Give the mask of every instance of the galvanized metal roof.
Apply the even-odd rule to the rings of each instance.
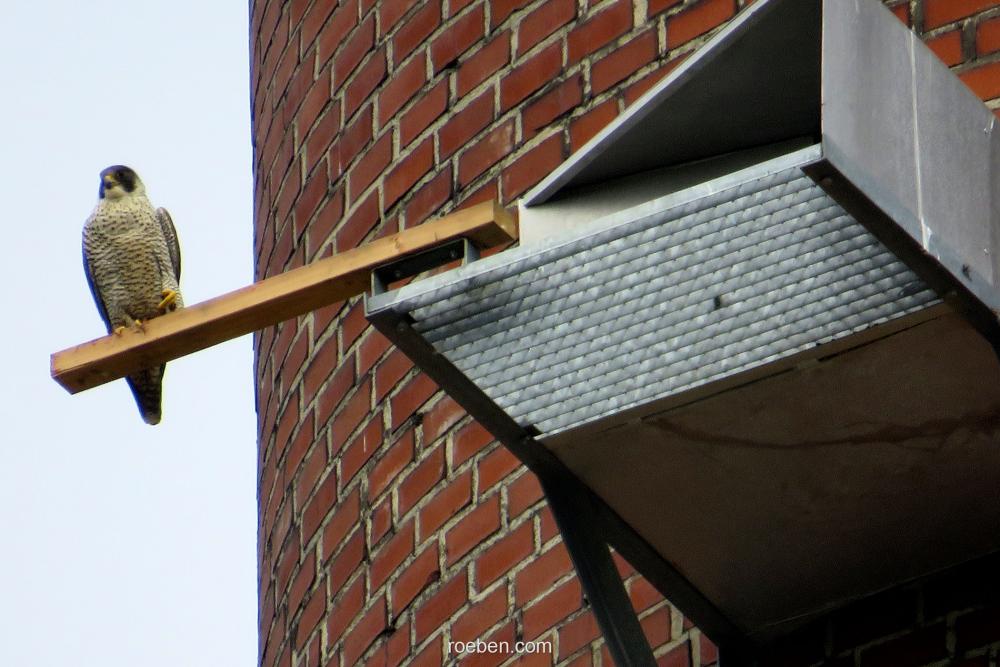
[[[679,393],[859,331],[935,303],[936,297],[912,272],[800,170],[819,155],[813,147],[611,216],[570,237],[507,252],[370,300],[371,311],[388,306],[413,318],[412,327],[521,426],[533,426],[546,437],[662,397]]]

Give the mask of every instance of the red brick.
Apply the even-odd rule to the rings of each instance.
[[[995,0],[924,0],[924,29],[929,30],[990,8],[996,5]]]
[[[691,653],[690,646],[686,641],[673,649],[665,655],[660,657],[657,662],[658,667],[690,667],[691,663]]]
[[[406,475],[397,488],[397,493],[400,515],[404,515],[418,502],[423,498],[426,494],[444,476],[445,464],[442,448],[435,448]]]
[[[459,170],[458,179],[461,186],[466,186],[488,169],[510,153],[513,149],[514,139],[514,124],[511,119],[490,132],[463,153],[459,159]]]
[[[488,0],[491,7],[491,27],[496,27],[506,20],[512,13],[525,6],[531,4],[532,0]]]
[[[351,118],[354,114],[364,103],[376,88],[385,78],[387,71],[387,65],[384,47],[370,57],[358,71],[344,91],[343,96],[344,115],[345,119]]]
[[[371,408],[370,381],[366,380],[355,391],[353,395],[346,403],[342,409],[333,419],[332,430],[335,442],[334,451],[339,451],[339,444],[343,443],[347,438],[361,423],[365,416],[369,414]]]
[[[451,637],[453,641],[472,641],[484,637],[488,629],[496,624],[507,615],[508,604],[507,587],[501,586],[496,589],[474,604],[454,621],[451,627]]]
[[[470,503],[472,498],[472,474],[470,470],[451,479],[444,488],[436,492],[426,505],[420,511],[420,523],[418,537],[418,541],[422,542],[427,539],[450,519],[456,516],[459,511]]]
[[[443,168],[439,167],[437,175],[428,182],[422,185],[409,199],[406,205],[405,212],[407,227],[411,227],[423,222],[434,212],[438,210],[451,196],[452,173],[450,165]]]
[[[399,440],[382,455],[368,476],[368,496],[372,499],[377,498],[406,466],[413,460],[414,452],[414,439],[412,431],[408,431]]]
[[[524,99],[556,78],[562,68],[562,46],[558,42],[544,49],[517,67],[505,76],[500,83],[500,99],[501,111],[506,111]]]
[[[496,36],[492,41],[476,51],[460,65],[456,77],[456,91],[459,98],[463,97],[510,62],[510,33],[506,31]]]
[[[508,514],[511,519],[515,518],[538,502],[544,497],[540,483],[534,474],[525,469],[523,473],[508,485]]]
[[[582,592],[579,581],[574,578],[566,582],[548,594],[544,598],[525,608],[523,612],[523,630],[525,639],[532,640],[538,637],[545,631],[580,608],[582,601]]]
[[[391,596],[393,613],[397,616],[425,589],[430,585],[438,581],[440,577],[438,546],[433,542],[429,547],[419,554],[401,573],[391,586]]]
[[[421,145],[417,147],[407,156],[398,162],[385,178],[383,189],[383,206],[388,209],[405,194],[424,176],[431,170],[434,160],[434,150],[432,138],[428,137]]]
[[[376,403],[380,403],[385,395],[389,393],[410,370],[413,366],[412,361],[401,351],[395,349],[387,355],[383,361],[376,366],[375,373],[375,397]]]
[[[483,38],[484,34],[484,10],[482,4],[469,12],[452,21],[431,44],[430,51],[434,74],[436,74],[447,67],[452,66],[463,53]]]
[[[631,602],[636,611],[640,613],[663,601],[663,597],[655,587],[651,584],[645,578],[640,576],[635,578],[629,583],[628,590]]]
[[[961,30],[955,30],[940,35],[931,39],[926,42],[927,46],[947,65],[955,65],[963,61],[964,57],[962,47]]]
[[[447,158],[460,148],[468,144],[469,140],[490,124],[494,118],[494,96],[492,90],[488,90],[468,103],[462,108],[451,113],[448,121],[438,130],[439,148],[441,159]]]
[[[330,512],[337,497],[337,477],[334,470],[330,470],[312,496],[304,506],[301,517],[302,527],[302,536],[305,543],[309,543],[312,537],[326,516]]]
[[[422,373],[418,373],[394,396],[390,399],[391,421],[391,428],[394,430],[398,428],[426,402],[438,389],[437,385],[427,376]]]
[[[308,410],[300,421],[300,426],[288,450],[285,460],[283,473],[286,480],[293,478],[306,453],[316,442],[320,443],[319,448],[326,449],[322,438],[315,437],[315,422],[313,410]]]
[[[384,667],[392,665],[402,665],[411,652],[411,647],[409,641],[410,633],[408,619],[401,622],[397,619],[388,630],[388,636],[379,644],[374,652],[369,657],[366,667]]]
[[[296,642],[297,647],[302,647],[305,643],[306,639],[318,625],[325,612],[326,606],[325,594],[316,594],[311,597],[300,615],[297,623]]]
[[[632,2],[629,0],[619,0],[613,6],[601,11],[573,29],[567,38],[568,62],[571,64],[600,49],[626,33],[633,27]]]
[[[359,301],[351,307],[346,316],[342,321],[340,327],[342,339],[342,344],[345,351],[350,348],[353,343],[369,326],[369,325],[364,313],[364,307],[363,302]]]
[[[534,540],[533,525],[532,521],[526,521],[496,542],[476,560],[476,585],[479,590],[485,589],[492,583],[504,575],[517,565],[524,562],[534,551]]]
[[[427,411],[422,422],[424,443],[432,443],[447,432],[451,427],[466,415],[465,411],[449,396],[445,395]]]
[[[306,460],[294,485],[295,491],[294,495],[297,507],[302,507],[304,501],[309,495],[324,472],[328,461],[325,445],[321,444],[315,448]]]
[[[673,60],[653,71],[626,88],[623,96],[626,107],[634,103],[650,89],[668,74],[679,64],[686,58],[686,55],[673,59]]]
[[[680,4],[683,0],[649,0],[648,7],[647,17],[652,17],[676,5]]]
[[[374,506],[370,512],[367,523],[369,530],[368,534],[369,548],[378,543],[387,534],[391,527],[392,523],[392,496],[386,495],[383,500]]]
[[[410,667],[439,667],[446,664],[444,658],[443,643],[443,639],[439,638],[426,646],[409,664]]]
[[[408,145],[436,120],[440,117],[447,107],[448,97],[447,81],[441,81],[429,91],[422,94],[406,112],[400,117],[399,126],[400,145],[404,148]]]
[[[294,213],[295,225],[295,236],[300,237],[309,222],[327,195],[329,185],[324,164],[318,171],[307,178],[305,185],[295,205]]]
[[[313,171],[318,163],[326,156],[331,147],[333,141],[341,129],[339,104],[329,104],[326,111],[312,128],[299,128],[300,136],[307,136],[305,140],[305,160],[304,164],[305,172],[310,175],[306,180],[314,179],[322,185],[324,193],[327,186],[326,179],[322,177],[322,173],[314,174]],[[335,164],[334,176],[339,175],[340,164]]]
[[[500,529],[501,523],[499,495],[496,494],[483,501],[445,533],[445,556],[447,565],[454,564],[458,559],[471,551],[491,535]]]
[[[322,557],[324,561],[332,554],[341,547],[345,539],[360,522],[360,492],[356,489],[339,502],[330,519],[323,531],[322,540]]]
[[[908,2],[904,1],[904,3],[891,7],[890,9],[897,18],[905,25],[910,26],[911,24],[911,17]]]
[[[667,24],[667,40],[669,48],[674,48],[691,40],[709,31],[723,23],[735,14],[735,0],[703,0],[669,18]]]
[[[288,611],[293,616],[297,611],[307,591],[311,588],[316,576],[316,566],[315,551],[310,550],[303,560],[290,586],[288,597]],[[312,597],[325,600],[325,590],[316,590]]]
[[[333,230],[342,218],[344,205],[343,186],[339,184],[328,198],[306,231],[306,235],[310,258],[316,259],[321,249],[330,239]],[[313,311],[314,327],[314,339],[318,337],[342,307],[342,302]]]
[[[343,645],[344,664],[353,665],[357,664],[358,660],[367,650],[381,633],[387,629],[387,612],[384,598],[378,598],[371,607],[362,617],[358,624],[347,633]]]
[[[365,552],[365,541],[363,531],[357,530],[344,544],[343,548],[332,558],[326,568],[330,584],[331,590],[339,590],[350,580],[364,560]]]
[[[481,459],[478,465],[478,489],[480,494],[484,493],[522,466],[520,462],[506,447],[499,447]]]
[[[327,618],[326,625],[327,635],[331,646],[335,645],[341,641],[347,627],[352,624],[362,611],[364,600],[364,579],[359,577],[356,581],[343,591],[339,598],[335,597],[330,613]]]
[[[359,374],[363,376],[379,361],[392,346],[390,342],[380,333],[373,329],[361,342],[358,351],[358,355]]]
[[[339,139],[339,150],[337,156],[338,170],[343,171],[359,157],[374,137],[374,119],[373,108],[370,104],[365,106],[345,128]]]
[[[516,603],[522,606],[535,599],[556,582],[573,571],[572,563],[563,544],[559,543],[535,559],[516,575],[515,582]]]
[[[522,126],[526,138],[532,136],[540,129],[568,112],[580,104],[583,98],[583,79],[581,74],[577,73],[526,106],[522,112]]]
[[[302,23],[302,44],[312,44],[318,33],[316,53],[320,63],[326,62],[333,54],[358,22],[358,11],[356,3],[350,2],[342,4],[331,14],[334,4],[329,2],[315,2]]]
[[[417,12],[410,16],[397,32],[393,40],[394,63],[398,65],[419,46],[424,43],[441,23],[441,2],[427,2]],[[415,59],[423,63],[423,55]]]
[[[383,172],[390,162],[392,157],[392,132],[385,132],[383,136],[372,146],[362,154],[356,165],[350,171],[348,177],[348,201],[352,204],[357,202],[364,190],[374,182]]]
[[[413,58],[405,65],[397,69],[389,79],[379,96],[379,121],[380,127],[384,127],[389,121],[423,86],[426,81],[426,74],[424,61],[420,58]]]
[[[336,239],[336,247],[338,253],[346,250],[358,247],[367,236],[372,232],[379,220],[379,206],[377,190],[373,190],[361,203],[357,205],[337,232]],[[344,343],[345,350],[348,344],[345,336]]]
[[[461,428],[454,437],[452,445],[451,460],[454,467],[459,466],[495,441],[493,437],[479,422],[473,421]]]
[[[558,632],[559,660],[565,659],[597,639],[602,635],[593,613],[585,613],[566,623],[559,628]]]
[[[342,486],[346,487],[361,469],[381,447],[383,438],[383,430],[381,414],[374,415],[368,423],[347,445],[341,459],[341,476]],[[349,433],[350,423],[346,424],[340,429],[335,418],[332,433],[333,445],[336,450],[339,446],[338,442]]]
[[[643,627],[650,641],[658,644],[665,643],[670,640],[670,617],[669,608],[663,608],[643,620]],[[718,650],[715,644],[703,634],[699,634],[701,666],[705,666],[717,663],[719,658]],[[662,620],[665,615],[666,621]]]
[[[554,170],[563,161],[564,155],[562,134],[555,134],[519,157],[502,173],[503,197],[504,202],[513,202],[516,198]]]
[[[414,614],[413,623],[416,644],[420,644],[432,634],[467,601],[467,574],[463,571],[456,576],[442,585],[439,590],[421,604]]]
[[[355,381],[353,364],[341,364],[340,368],[328,379],[325,387],[317,400],[316,413],[317,423],[321,428],[347,395]],[[332,337],[332,348],[336,349],[336,339]],[[308,382],[309,369],[307,369],[306,378]],[[323,371],[317,370],[317,374]],[[314,378],[314,382],[319,381]]]
[[[378,551],[373,554],[369,568],[370,586],[371,590],[376,590],[382,586],[414,550],[414,521],[410,520],[394,534]]]
[[[641,35],[633,38],[626,44],[594,64],[591,70],[591,87],[594,94],[598,94],[627,78],[644,66],[654,60],[657,54],[657,37],[654,31],[649,31]]]
[[[570,133],[571,151],[576,151],[611,122],[618,115],[618,108],[616,100],[610,99],[590,110],[582,116],[573,120],[570,127]]]
[[[861,652],[861,667],[897,667],[901,665],[921,665],[944,659],[948,654],[946,639],[946,628],[943,622],[873,646]]]
[[[520,22],[518,30],[518,55],[524,54],[537,44],[576,17],[576,0],[549,0],[543,3]]]
[[[333,91],[342,89],[346,81],[357,71],[360,64],[375,45],[375,24],[374,17],[370,15],[359,25],[349,33],[345,31],[353,26],[353,18],[347,15],[339,26],[331,24],[329,33],[322,34],[318,52],[320,62],[326,61],[327,54],[337,53],[333,61]]]
[[[978,24],[976,32],[976,52],[980,55],[985,55],[1000,50],[1000,17],[988,20],[982,21]],[[960,34],[960,31],[954,31],[955,34]]]
[[[387,34],[392,31],[399,19],[403,16],[413,7],[418,4],[418,0],[395,0],[392,2],[382,2],[378,3],[378,7],[381,30],[381,34]]]

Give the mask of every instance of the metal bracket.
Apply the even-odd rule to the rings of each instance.
[[[479,258],[479,251],[468,237],[461,237],[439,246],[419,253],[406,256],[381,266],[371,272],[371,295],[386,293],[389,285],[461,258],[463,266]]]

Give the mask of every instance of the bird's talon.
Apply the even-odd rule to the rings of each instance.
[[[161,290],[162,301],[157,305],[157,310],[161,312],[166,312],[168,308],[176,303],[177,293],[175,290],[167,289]]]
[[[125,326],[119,326],[114,328],[112,333],[117,336],[121,336],[126,328]]]

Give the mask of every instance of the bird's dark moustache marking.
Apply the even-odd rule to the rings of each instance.
[[[105,196],[105,190],[104,179],[105,175],[112,174],[116,179],[128,193],[133,192],[136,188],[138,177],[135,171],[129,167],[124,165],[113,165],[101,171],[100,175],[99,198],[103,199]]]

